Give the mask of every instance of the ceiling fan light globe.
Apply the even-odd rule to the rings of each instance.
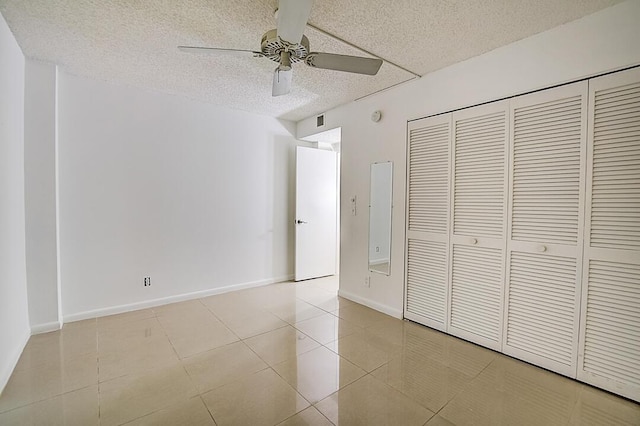
[[[272,95],[273,97],[284,95],[289,93],[291,89],[292,79],[292,70],[280,70],[278,66],[274,72],[272,90]]]

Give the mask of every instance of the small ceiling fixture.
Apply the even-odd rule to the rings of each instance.
[[[181,50],[187,52],[207,53],[218,54],[247,55],[255,57],[265,57],[279,64],[274,73],[272,92],[273,97],[290,93],[292,78],[292,63],[303,62],[310,67],[370,75],[376,75],[383,62],[381,59],[326,53],[310,52],[308,37],[303,35],[311,10],[313,0],[279,0],[279,7],[276,12],[277,28],[266,32],[262,37],[260,51],[187,46],[177,46]]]
[[[382,117],[382,115],[381,111],[377,110],[371,114],[371,120],[376,123],[380,121]]]

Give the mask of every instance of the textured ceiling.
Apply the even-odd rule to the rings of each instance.
[[[299,120],[413,78],[413,74],[386,62],[375,77],[309,68],[302,64],[295,64],[292,93],[274,99],[271,95],[271,80],[276,64],[264,58],[195,55],[178,51],[177,45],[189,45],[258,50],[262,34],[276,26],[273,14],[278,0],[174,0],[151,1],[131,0],[0,0],[0,10],[26,56],[59,64],[72,74],[174,94],[180,94],[210,103],[291,120]],[[416,73],[422,75],[573,20],[620,2],[616,0],[360,0],[316,0],[308,23]],[[313,51],[367,56],[357,49],[308,27],[306,33]]]

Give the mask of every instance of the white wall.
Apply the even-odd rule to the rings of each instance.
[[[25,238],[24,157],[24,78],[25,60],[21,51],[2,16],[0,15],[0,246],[0,393],[5,386],[30,334],[28,312],[26,277]]]
[[[56,92],[56,70],[55,65],[26,58],[25,67],[24,148],[26,251],[27,267],[27,281],[30,321],[33,333],[55,330],[59,328],[58,307],[56,226],[55,161],[55,114]]]
[[[61,73],[58,77],[58,107],[59,215],[62,309],[65,321],[120,311],[160,303],[159,299],[220,292],[235,286],[256,285],[290,278],[293,271],[293,214],[294,124],[263,116],[225,109],[180,98],[87,80]],[[151,276],[152,287],[143,287],[143,276]]]
[[[433,73],[412,82],[326,112],[324,128],[342,127],[342,172],[341,251],[350,255],[341,259],[340,282],[341,294],[393,315],[400,317],[403,309],[406,169],[406,125],[409,120],[518,94],[626,67],[640,64],[640,1],[631,0],[573,22]],[[392,234],[391,275],[387,277],[377,274],[372,275],[370,289],[363,286],[364,278],[368,273],[366,268],[368,219],[366,211],[369,195],[369,165],[377,161],[394,161],[394,203]],[[316,132],[314,116],[297,123],[297,136],[301,138]],[[355,194],[358,199],[358,216],[351,216],[348,199]],[[370,113],[376,110],[383,111],[383,119],[378,123],[370,122]]]

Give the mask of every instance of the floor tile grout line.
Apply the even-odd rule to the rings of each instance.
[[[199,394],[197,394],[185,400],[181,400],[172,404],[168,406],[157,409],[147,413],[127,420],[119,424],[119,426],[124,426],[142,418],[155,414],[169,408],[177,406],[185,402],[185,401],[189,401],[196,398],[201,399]],[[206,404],[204,404],[206,409],[208,410]]]
[[[205,396],[203,395],[213,391],[221,388],[238,382],[254,375],[262,372],[272,367],[267,364],[265,366],[257,370],[225,383],[217,385],[212,388],[200,391],[196,385],[196,390],[200,396]],[[191,376],[187,371],[188,373],[191,379]]]
[[[154,315],[156,320],[160,326],[167,340],[171,346],[174,353],[175,354],[178,361],[179,362],[181,358],[176,349],[174,344],[169,336],[167,331],[165,327],[159,319],[157,314],[156,314],[154,310]]]
[[[340,388],[328,395],[324,398],[317,402],[311,405],[313,406],[319,411],[323,414],[322,411],[316,406],[319,404],[335,395],[341,391],[343,391],[349,387],[353,385],[364,378],[370,374],[365,371],[364,375],[351,382]]]
[[[216,421],[214,416],[209,407],[206,403],[203,398],[203,396],[200,392],[198,396],[198,397],[201,401],[215,425],[217,426],[217,421]]]
[[[165,336],[169,341],[173,348],[174,352],[178,357],[178,359],[180,359],[174,346],[173,343],[169,337],[165,327],[162,324],[158,319],[158,316],[156,312],[152,310],[154,317],[159,323],[163,331]],[[98,332],[96,328],[96,345],[98,345],[97,339],[97,336]],[[132,320],[134,319],[125,322],[127,323],[127,324],[138,320]],[[245,339],[239,339],[243,341],[252,337],[256,337],[257,335],[256,336],[252,336]],[[293,324],[287,324],[290,325],[296,330],[297,330]],[[128,375],[130,374],[126,374],[117,377],[123,377]],[[151,317],[147,318],[143,318],[139,320],[150,319]],[[350,361],[343,357],[340,358],[342,358],[351,363]],[[262,359],[257,353],[256,355],[261,359]],[[299,331],[304,334],[305,333],[300,330],[297,331]],[[365,374],[369,374],[366,371],[365,369]],[[263,360],[266,364],[266,360],[263,359]],[[279,328],[284,328],[285,326],[281,327]],[[274,329],[273,331],[277,330],[278,329]],[[264,334],[268,333],[269,332],[265,332]],[[313,338],[311,339],[315,341],[315,340]],[[111,378],[113,379],[117,378],[116,376],[115,378]],[[323,346],[327,346],[325,345],[320,345]],[[267,365],[271,365],[269,364],[267,363]],[[98,381],[99,385],[100,381]],[[318,344],[319,342],[316,341]],[[308,352],[307,350],[305,353]],[[339,354],[336,355],[340,356]],[[300,355],[302,354],[297,354]]]
[[[174,403],[170,406],[176,406],[184,402],[197,397],[202,396],[199,390],[193,381],[191,376],[181,362],[178,362],[191,383],[192,383],[195,394],[187,398]],[[129,376],[143,375],[148,373],[154,370],[165,370],[169,367],[178,364],[176,363],[168,363],[159,367],[142,371],[135,373],[126,374],[106,381],[113,380]],[[125,421],[122,425],[124,425],[136,420],[158,412],[163,410],[168,407],[163,407],[134,418]],[[99,412],[100,410],[100,404],[99,406]],[[100,420],[100,414],[99,417]]]
[[[237,343],[242,342],[260,359],[265,363],[265,367],[262,369],[248,375],[257,374],[267,369],[271,369],[278,376],[283,380],[305,401],[309,403],[309,407],[314,407],[318,412],[330,422],[330,421],[322,411],[318,410],[317,405],[347,388],[352,385],[356,384],[361,379],[370,376],[375,380],[389,387],[402,394],[433,413],[431,417],[427,419],[427,423],[449,406],[452,405],[452,401],[460,398],[461,393],[469,390],[473,383],[477,383],[480,377],[490,368],[500,362],[501,358],[500,356],[495,356],[487,362],[483,362],[480,364],[481,368],[477,370],[477,364],[472,371],[472,375],[467,376],[468,380],[464,380],[462,385],[458,391],[454,395],[447,399],[445,403],[436,411],[432,411],[428,408],[400,389],[386,382],[384,378],[377,378],[375,374],[382,368],[389,365],[389,361],[369,371],[362,369],[359,365],[354,363],[336,351],[332,350],[327,346],[331,345],[343,337],[337,336],[338,338],[326,343],[322,344],[300,329],[296,327],[297,322],[292,324],[286,321],[295,331],[303,334],[310,338],[313,341],[321,345],[317,347],[300,353],[301,354],[295,353],[294,357],[289,358],[289,360],[302,356],[318,348],[323,347],[339,357],[341,359],[354,365],[358,368],[364,370],[364,374],[348,384],[332,393],[315,404],[310,404],[310,401],[296,390],[294,386],[290,384],[276,371],[275,367],[266,362],[253,348],[247,344],[247,340],[257,337],[285,328],[286,325],[252,336],[244,338],[240,338],[233,330],[229,329],[230,332],[238,339],[237,341],[228,343],[208,350],[220,349],[219,348]],[[10,410],[3,412],[5,413],[10,412],[19,408],[23,408],[28,406],[37,404],[52,399],[60,398],[67,394],[92,387],[94,385],[88,385],[81,388],[71,390],[36,401],[33,401],[20,407],[15,407]],[[97,319],[94,319],[95,323],[95,346],[97,354],[96,365],[98,376],[99,378],[101,358],[100,354],[100,341],[99,337],[100,333],[100,329],[97,325]],[[172,347],[174,354],[177,355],[177,350],[173,343],[169,337],[166,326],[160,320],[160,314],[152,310],[154,317],[160,324],[163,331],[164,335],[169,341]],[[393,332],[394,331],[393,327],[389,327],[388,331],[382,332],[378,335],[372,335],[372,337],[380,337],[386,341],[393,342],[397,340]],[[197,394],[194,394],[192,398],[199,398],[205,406],[211,417],[214,422],[216,421],[208,407],[204,402],[203,395],[212,390],[205,391],[201,392],[195,386]],[[203,351],[184,358],[177,357],[184,371],[185,371],[191,382],[193,382],[193,376],[187,371],[183,361],[191,357],[197,356],[208,351]],[[101,410],[102,406],[100,397],[101,393],[102,382],[98,379],[96,385],[98,392],[98,421],[101,421]],[[385,328],[381,325],[371,324],[365,321],[366,327],[357,326],[362,330],[377,328]],[[577,420],[576,411],[577,409],[575,403],[568,421],[570,421],[575,415]],[[205,308],[217,319],[218,317],[205,304]],[[137,418],[147,416],[163,409],[158,409]],[[329,312],[327,312],[340,321],[347,321]],[[305,407],[304,409],[297,412],[288,418],[292,417],[309,408]],[[310,320],[318,317],[311,317],[299,322]],[[125,321],[124,324],[129,324],[136,320]],[[226,386],[235,382],[234,380],[221,386]],[[265,311],[270,313],[277,317],[278,316],[271,311]],[[484,383],[486,382],[480,378],[480,383]],[[118,377],[123,377],[130,374],[126,374]],[[151,319],[149,318],[143,318],[139,320]],[[224,325],[226,326],[225,322],[219,321]],[[129,420],[127,422],[135,421],[135,419]],[[158,368],[165,368],[164,364],[163,366]],[[172,403],[171,406],[176,405]],[[444,336],[448,338],[450,336]]]
[[[292,328],[295,332],[299,332],[303,334],[321,346],[323,346],[322,344],[308,335],[291,324],[287,325]],[[272,332],[280,330],[287,326],[284,326],[258,335],[249,337],[245,339],[241,339],[241,341],[252,339],[256,337],[262,336]],[[245,342],[246,345],[264,362],[268,365],[271,366],[268,361],[262,358],[249,344]],[[308,350],[299,354],[296,352],[296,357],[309,352],[318,348],[317,347]],[[288,361],[288,360],[293,358],[293,357],[282,361],[276,364]]]
[[[328,419],[320,410],[316,408],[314,404],[310,404],[310,405],[299,411],[293,414],[275,425],[276,426],[280,425],[285,422],[291,419],[297,415],[308,409],[312,408],[314,409],[322,416],[332,425],[335,426],[335,424]],[[308,399],[307,402],[309,402]]]
[[[245,342],[245,345],[257,356],[279,377],[292,389],[309,404],[309,407],[314,406],[309,400],[290,384],[288,382],[275,368],[258,354],[250,345]],[[321,347],[323,347],[351,364],[364,371],[365,371],[365,375],[364,375],[352,382],[344,386],[348,386],[363,377],[367,375],[366,371],[350,361],[336,353],[311,337],[296,328],[291,324],[287,324],[297,332],[299,332],[310,338],[315,342],[321,345],[317,347],[296,355],[296,358],[304,354],[308,353]],[[275,331],[285,327],[280,328],[263,333],[261,334],[266,334]],[[304,409],[297,412],[288,418],[290,418],[294,416],[308,407],[305,407]],[[275,365],[277,365],[288,361],[293,358],[291,358],[281,362]],[[339,388],[335,392],[331,393],[328,397],[334,393],[338,391],[343,388]],[[249,339],[258,336],[253,336],[246,339]],[[259,372],[255,372],[251,374],[255,374]],[[326,418],[322,412],[321,414]],[[264,371],[263,369],[259,371]],[[282,420],[286,421],[287,419]]]
[[[367,374],[373,378],[383,383],[401,393],[408,398],[417,404],[424,408],[433,413],[433,416],[428,419],[425,423],[427,423],[441,411],[444,406],[437,411],[433,411],[433,410],[414,398],[413,396],[406,393],[402,390],[379,379],[373,375],[374,372],[389,365],[392,360],[376,368]],[[451,400],[460,393],[458,391],[455,396],[450,399]]]
[[[142,370],[143,371],[132,372],[108,379],[100,382],[98,369],[98,399],[99,403],[98,408],[98,419],[101,423],[101,414],[102,408],[100,387],[101,383],[121,378],[123,377],[139,375],[148,373],[154,370],[165,370],[170,364],[167,362],[155,368]],[[189,379],[192,384],[197,393],[197,389],[191,377],[186,370],[177,352],[173,343],[169,337],[167,332],[161,321],[159,320],[156,312],[152,309],[150,310],[154,313],[153,317],[158,323],[165,337],[171,346],[176,359],[175,363],[179,363],[181,367]],[[129,423],[138,419],[162,410],[163,409],[158,409],[135,418],[127,420],[124,424]],[[126,322],[128,323],[150,319],[152,317],[133,320]],[[96,341],[98,341],[98,336],[96,336]],[[96,331],[97,335],[98,331]],[[98,356],[99,358],[99,351]]]
[[[578,404],[580,400],[580,396],[584,393],[586,388],[584,384],[582,384],[579,388],[578,397],[577,395],[576,400],[572,408],[571,413],[569,417],[569,419],[567,423],[568,425],[572,424],[571,422],[574,418],[575,415],[578,410]]]
[[[293,325],[276,316],[276,315],[268,311],[263,311],[272,315],[285,323],[285,325],[278,327],[274,329],[262,332],[255,335],[250,336],[243,338],[239,335],[228,325],[226,321],[225,321],[217,315],[208,306],[207,308],[224,326],[228,329],[240,340],[244,340],[264,334],[278,329],[283,328],[289,325],[293,326]]]
[[[448,401],[434,414],[439,415],[442,410],[446,407],[456,398],[467,389],[469,385],[487,369],[492,364],[496,361],[498,357],[494,355],[494,358],[476,374],[470,378],[470,380],[462,386],[460,390],[457,392],[450,398],[449,397]]]
[[[399,393],[417,405],[434,414],[426,420],[424,424],[428,423],[431,419],[438,414],[432,410],[413,398],[413,397],[407,394],[401,390],[379,379],[373,375],[373,372],[389,364],[388,362],[373,370],[364,376],[362,377],[370,376],[374,380],[391,389],[394,391]]]
[[[238,340],[227,343],[223,345],[218,346],[199,352],[183,357],[181,357],[176,348],[164,325],[162,323],[157,316],[158,321],[171,345],[179,361],[195,356],[199,355],[206,352],[235,343],[242,340],[239,336],[211,311],[205,305],[205,307],[215,318],[217,320],[238,339]],[[181,302],[175,302],[178,303],[183,303]]]
[[[64,392],[49,396],[45,398],[36,400],[19,406],[16,406],[5,411],[0,412],[0,416],[6,414],[18,409],[22,409],[28,407],[32,405],[37,404],[53,399],[67,395],[71,393],[86,389],[93,386],[97,386],[97,384],[88,384],[90,385],[83,386],[79,388],[70,390]]]
[[[215,351],[244,341],[240,340],[242,339],[238,339],[238,340],[227,343],[224,344],[204,351],[192,354],[179,359],[180,363],[202,355],[207,353],[208,352]]]
[[[8,413],[16,409],[23,408],[27,407],[34,404],[39,403],[65,395],[69,393],[84,389],[90,386],[98,385],[98,381],[94,384],[90,384],[51,395],[43,398],[28,402],[28,403],[13,407],[7,410],[0,412],[0,416],[2,414]],[[31,371],[41,369],[45,369],[45,367],[48,371],[51,367],[44,365],[29,366],[29,368],[21,369],[15,369],[14,372],[17,371]],[[57,333],[59,339],[62,333],[62,328],[44,334],[52,334]],[[90,354],[77,354],[72,357],[73,359],[89,355]],[[31,339],[35,336],[29,336],[29,340],[27,341],[27,345],[25,345],[25,350]],[[61,358],[64,358],[62,353],[60,354]],[[20,357],[22,359],[22,353]],[[14,376],[12,374],[10,378]],[[9,384],[7,382],[7,387]]]
[[[271,367],[271,365],[264,359],[247,343],[243,340],[240,341],[255,355],[263,362],[269,367]],[[276,330],[271,330],[274,331]],[[254,337],[256,337],[255,335]]]
[[[298,395],[306,401],[309,405],[303,409],[296,412],[291,416],[289,417],[292,417],[307,408],[313,405],[309,400],[290,384],[289,384],[287,380],[278,373],[273,367],[269,366],[269,370],[270,369],[288,386]],[[280,422],[281,423],[287,419],[285,419]]]
[[[364,370],[366,374],[360,378],[355,381],[359,380],[367,375],[371,375],[375,379],[383,383],[401,393],[418,404],[436,415],[450,402],[462,392],[465,390],[466,386],[470,383],[490,366],[497,358],[496,356],[490,361],[477,373],[473,376],[470,376],[469,382],[464,385],[462,389],[453,396],[439,409],[435,412],[418,401],[413,398],[412,396],[407,394],[403,391],[376,378],[373,373],[381,368],[388,365],[391,362],[389,361],[377,367],[370,371],[368,371],[359,366],[359,365],[352,362],[346,358],[342,357],[342,358],[351,363],[355,365],[359,368]],[[330,350],[332,349],[326,348]]]

